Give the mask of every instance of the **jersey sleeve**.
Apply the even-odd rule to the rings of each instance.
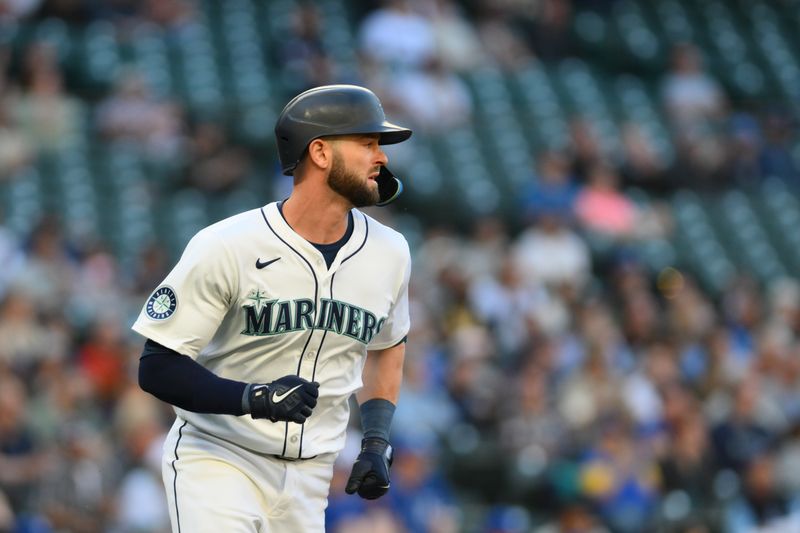
[[[408,293],[411,265],[410,253],[406,244],[405,250],[404,265],[401,280],[394,302],[387,317],[377,333],[367,347],[370,350],[380,350],[394,346],[401,342],[407,335],[410,328],[410,322]]]
[[[235,291],[237,271],[235,262],[221,238],[206,228],[194,236],[187,246],[179,262],[149,297],[132,328],[136,332],[174,351],[196,358],[201,349],[209,343],[229,309]]]

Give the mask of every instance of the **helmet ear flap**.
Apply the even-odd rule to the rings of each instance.
[[[378,186],[379,194],[380,198],[376,206],[384,206],[394,201],[403,191],[403,184],[399,179],[384,166],[381,166],[379,174],[376,179]]]

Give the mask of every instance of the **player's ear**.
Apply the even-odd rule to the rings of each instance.
[[[315,139],[308,145],[307,152],[307,157],[310,163],[322,169],[327,169],[331,166],[333,158],[333,147],[331,143],[323,139]]]

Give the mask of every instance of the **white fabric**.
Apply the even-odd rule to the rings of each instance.
[[[200,431],[178,417],[164,444],[162,470],[173,533],[324,533],[324,515],[336,454],[323,454],[312,459],[289,461],[250,452]]]

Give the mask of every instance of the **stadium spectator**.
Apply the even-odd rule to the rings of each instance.
[[[84,422],[78,422],[62,428],[55,466],[44,479],[37,497],[37,504],[55,531],[64,530],[79,533],[98,533],[102,532],[112,511],[112,488],[117,486],[118,475],[117,464],[112,454],[111,443],[95,428]]]
[[[121,393],[126,380],[128,370],[123,340],[122,331],[119,325],[120,320],[115,317],[98,317],[88,329],[88,339],[78,348],[77,359],[77,364],[89,381],[93,390],[93,396],[105,407],[113,406]]]
[[[635,532],[651,530],[654,526],[655,512],[658,499],[658,482],[657,465],[652,452],[641,445],[628,421],[620,418],[612,418],[601,422],[595,444],[586,450],[586,455],[580,465],[580,475],[582,491],[598,508],[601,514],[615,531],[626,532]]]
[[[221,125],[208,121],[198,123],[194,128],[188,145],[188,164],[186,170],[186,181],[183,185],[197,189],[211,195],[226,193],[242,186],[252,170],[252,163],[248,152],[244,147],[232,144],[226,131]]]
[[[118,458],[123,465],[125,471],[119,482],[119,487],[113,507],[113,522],[120,531],[130,533],[144,531],[155,533],[165,533],[170,530],[168,510],[163,494],[164,489],[161,478],[161,450],[165,437],[163,417],[163,409],[153,397],[143,393],[134,383],[128,383],[127,389],[119,395],[114,415],[115,442],[122,448],[122,455]]]
[[[732,533],[742,533],[764,529],[769,532],[773,526],[775,531],[791,531],[798,523],[796,516],[793,522],[784,526],[776,525],[796,507],[797,501],[791,501],[779,492],[776,482],[774,455],[765,453],[753,457],[747,464],[743,477],[744,489],[739,497],[728,505],[725,510],[725,531]]]
[[[58,63],[57,51],[53,45],[43,41],[33,44],[26,50],[22,67],[22,83],[21,91],[12,94],[5,100],[13,122],[39,154],[50,154],[75,140],[83,111],[83,103],[65,91],[63,74]]]
[[[381,7],[369,13],[360,24],[359,41],[361,51],[367,58],[391,70],[419,69],[436,57],[436,40],[431,22],[417,11],[410,0],[384,0]]]
[[[12,109],[9,100],[13,101],[13,95],[17,89],[6,76],[0,76],[0,89],[4,95],[0,99],[0,179],[8,179],[21,169],[28,166],[32,161],[35,151],[32,139],[23,134],[14,122]],[[8,68],[11,57],[11,50],[7,47],[2,47],[0,51],[0,72],[5,72]]]
[[[707,524],[715,511],[714,488],[715,471],[712,451],[708,439],[708,428],[701,414],[694,410],[670,431],[670,441],[667,448],[671,452],[663,454],[659,466],[665,498],[688,499],[688,507],[676,521],[678,527],[688,528],[698,525]]]
[[[48,356],[52,347],[48,339],[47,331],[38,319],[33,301],[23,293],[11,290],[6,293],[0,305],[0,341],[2,345],[0,349],[0,360],[3,364],[20,372],[27,371],[44,358]]]
[[[573,14],[572,0],[544,0],[536,3],[536,13],[529,32],[532,48],[537,57],[547,62],[554,62],[565,58],[574,54],[571,32],[570,32]]]
[[[717,118],[723,113],[726,103],[724,94],[717,81],[704,70],[700,51],[694,45],[687,43],[674,45],[672,52],[670,70],[663,80],[662,95],[665,108],[679,133],[683,135],[691,135],[696,128],[702,128],[705,121]]]
[[[25,513],[35,514],[37,509],[33,500],[42,480],[48,475],[52,465],[50,456],[35,439],[35,435],[26,420],[26,411],[30,399],[22,380],[0,367],[0,490],[7,498],[13,513],[19,515]]]
[[[107,139],[132,142],[149,157],[157,161],[174,159],[182,156],[183,142],[182,119],[179,107],[170,102],[159,98],[152,94],[142,73],[131,69],[121,75],[112,93],[98,105],[96,113],[96,123],[99,130]]]
[[[724,141],[724,120],[728,105],[725,95],[717,81],[705,71],[699,50],[693,45],[684,43],[673,46],[670,71],[662,80],[662,99],[665,112],[669,120],[678,154],[680,166],[676,173],[684,186],[705,187],[718,185],[725,178],[717,173],[724,167],[725,150]],[[690,180],[685,182],[687,174],[694,177]]]
[[[535,287],[542,283],[554,288],[565,286],[572,287],[576,293],[588,282],[591,266],[590,252],[585,242],[569,227],[561,214],[543,210],[536,223],[527,227],[512,245],[511,254],[525,285]]]
[[[765,178],[774,177],[782,180],[794,187],[800,186],[800,173],[796,160],[796,156],[792,154],[790,143],[792,132],[796,130],[796,125],[792,123],[791,114],[777,110],[767,113],[763,120],[764,142],[758,158],[761,175]]]
[[[437,133],[444,134],[459,126],[469,123],[472,114],[473,104],[471,95],[463,81],[453,73],[445,69],[438,59],[430,59],[417,69],[396,74],[390,86],[384,89],[390,99],[415,128],[425,133]]]
[[[423,439],[405,439],[401,437],[397,441],[395,461],[393,465],[393,481],[388,504],[395,514],[403,523],[405,531],[409,533],[455,533],[458,529],[459,512],[454,504],[453,497],[449,485],[437,467],[438,455],[432,443]]]
[[[525,41],[524,34],[513,27],[514,18],[500,6],[492,2],[480,2],[477,7],[477,12],[475,18],[477,31],[483,47],[490,59],[490,64],[494,64],[505,70],[512,71],[534,60],[534,55]]]
[[[554,396],[547,369],[537,360],[528,360],[520,370],[514,382],[515,409],[499,423],[499,434],[503,449],[510,453],[515,460],[523,460],[528,456],[540,454],[543,465],[556,461],[561,453],[563,444],[568,433],[565,424],[553,402]]]
[[[659,194],[663,194],[673,189],[675,184],[668,182],[666,174],[668,164],[657,151],[654,141],[639,124],[628,122],[621,127],[621,137],[623,162],[620,167],[620,172],[625,186],[639,187],[648,191]]]
[[[721,467],[728,468],[738,472],[744,472],[752,460],[769,450],[773,444],[774,437],[758,418],[758,393],[759,386],[755,377],[745,380],[738,384],[732,392],[733,396],[730,414],[724,418],[722,422],[713,428],[711,435],[716,459]]]
[[[533,221],[541,215],[550,215],[560,217],[569,222],[573,214],[574,204],[578,191],[575,177],[569,167],[569,159],[563,154],[549,149],[537,155],[536,160],[536,171],[519,193],[520,207],[525,221]]]
[[[575,201],[575,210],[576,216],[582,227],[588,231],[618,239],[624,239],[632,237],[636,229],[637,215],[635,204],[619,190],[619,179],[614,169],[604,164],[598,164],[591,168],[588,175],[587,183],[579,192]]]
[[[576,116],[570,120],[568,125],[570,138],[569,149],[571,164],[571,174],[578,183],[585,183],[588,179],[588,175],[592,168],[613,154],[606,153],[592,121],[584,117]]]
[[[427,19],[431,22],[437,51],[437,57],[447,71],[458,72],[467,72],[485,63],[484,51],[474,26],[466,16],[461,5],[453,0],[438,0],[428,3],[423,3],[420,7]]]
[[[277,53],[279,62],[283,67],[283,83],[287,96],[297,94],[313,87],[331,84],[335,78],[334,74],[335,64],[330,57],[322,40],[321,25],[323,21],[318,7],[308,1],[298,5],[292,15],[292,23],[290,27],[288,36],[281,35]]]

